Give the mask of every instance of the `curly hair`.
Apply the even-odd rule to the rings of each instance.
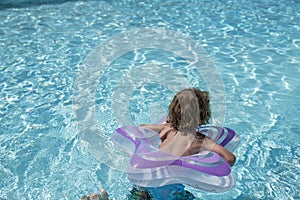
[[[196,88],[189,88],[179,91],[174,97],[169,107],[169,111],[167,121],[171,126],[175,130],[179,130],[194,129],[198,126],[208,123],[211,116],[210,105],[209,101],[210,101],[209,93],[205,91],[202,91]]]

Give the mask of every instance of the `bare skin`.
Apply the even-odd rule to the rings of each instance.
[[[85,195],[79,199],[82,200],[109,200],[108,197],[108,196],[107,192],[103,189],[101,187],[100,192],[101,194],[100,195],[97,193],[96,193],[89,195]]]
[[[164,124],[144,124],[140,125],[159,133],[160,138],[162,142],[160,145],[160,149],[177,156],[187,156],[199,153],[200,148],[202,147],[207,150],[210,150],[218,154],[223,157],[225,161],[227,161],[230,166],[233,166],[237,158],[232,153],[222,146],[212,141],[211,139],[207,138],[205,143],[200,143],[192,138],[187,137],[188,133],[179,134],[179,132],[174,131],[170,126],[170,124],[166,123]],[[196,126],[195,128],[192,130],[196,130]]]

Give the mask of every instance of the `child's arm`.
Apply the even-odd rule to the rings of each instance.
[[[150,129],[156,132],[162,131],[160,130],[162,129],[164,125],[162,124],[143,124],[139,125]]]
[[[215,144],[215,145],[212,150],[213,151],[216,153],[217,153],[221,156],[227,161],[230,166],[233,166],[236,160],[236,158],[234,154],[233,154],[225,148],[222,146],[218,144]]]

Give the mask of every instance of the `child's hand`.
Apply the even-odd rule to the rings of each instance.
[[[212,152],[213,150],[216,154],[217,153],[225,159],[223,160],[226,160],[230,166],[233,166],[236,160],[236,158],[234,154],[233,154],[225,148],[222,146],[218,144],[217,144],[213,147]]]

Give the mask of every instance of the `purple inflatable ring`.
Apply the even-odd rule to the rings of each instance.
[[[112,135],[114,143],[130,156],[130,162],[127,168],[127,175],[129,179],[133,184],[144,187],[158,187],[170,184],[178,183],[190,185],[195,188],[210,192],[224,192],[229,190],[234,186],[235,182],[230,166],[221,156],[211,151],[205,151],[189,156],[183,156],[179,157],[165,152],[159,149],[160,139],[157,133],[149,129],[139,126],[125,126],[117,129],[115,133]],[[230,151],[235,150],[239,144],[240,139],[238,134],[230,128],[209,125],[198,127],[197,131],[213,139],[219,144],[223,146]]]

